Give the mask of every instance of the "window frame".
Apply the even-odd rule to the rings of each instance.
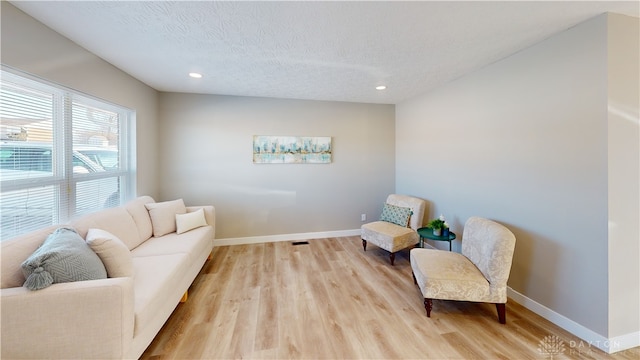
[[[32,178],[14,179],[0,178],[0,190],[2,194],[13,191],[26,190],[49,186],[55,187],[52,220],[52,225],[64,223],[82,214],[77,213],[76,206],[78,184],[89,181],[116,178],[119,196],[118,204],[122,204],[133,197],[136,192],[135,150],[135,110],[65,87],[6,66],[2,65],[0,73],[0,84],[9,83],[53,95],[52,109],[51,142],[52,156],[51,175],[39,176]],[[87,173],[74,173],[74,139],[73,128],[74,122],[72,109],[74,104],[111,112],[117,114],[118,122],[118,169],[110,171],[98,171]],[[30,227],[6,238],[2,229],[0,241],[34,230]],[[6,139],[0,139],[0,142],[6,142]]]

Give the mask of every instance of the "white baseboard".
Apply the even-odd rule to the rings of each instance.
[[[358,236],[362,233],[360,229],[353,229],[349,230],[343,230],[322,232],[287,234],[273,235],[249,237],[214,239],[214,246],[221,246],[234,245],[249,244],[273,242],[309,240],[323,238],[328,238],[350,236]]]
[[[618,345],[611,353],[625,350],[640,346],[640,331],[636,331],[638,332],[630,333],[625,335],[614,337],[610,339],[610,343],[614,345]]]
[[[509,298],[535,313],[583,340],[582,342],[565,344],[568,351],[574,351],[578,354],[583,353],[587,353],[591,347],[595,347],[610,354],[640,346],[640,332],[632,333],[612,338],[607,338],[597,333],[556,312],[508,287],[507,292]]]

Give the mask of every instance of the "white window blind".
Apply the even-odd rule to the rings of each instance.
[[[0,80],[0,197],[1,224],[0,241],[35,229],[68,221],[74,217],[108,207],[117,206],[132,196],[134,180],[129,149],[133,141],[128,136],[133,117],[133,111],[70,90],[3,69]]]

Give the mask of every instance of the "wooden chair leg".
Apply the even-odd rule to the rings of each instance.
[[[430,315],[432,308],[432,299],[425,298],[424,300],[425,310],[426,308],[427,317],[430,317]]]
[[[395,255],[395,253],[390,253],[390,262],[392,266],[394,265]]]
[[[363,239],[362,238],[362,243],[364,251],[366,251],[367,243],[367,241]]]
[[[502,303],[497,303],[496,306],[498,314],[499,322],[502,324],[506,324],[506,304]]]

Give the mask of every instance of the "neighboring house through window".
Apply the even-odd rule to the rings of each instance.
[[[32,77],[3,66],[0,79],[0,209],[1,220],[0,240],[4,240],[32,230],[64,222],[83,214],[118,205],[131,198],[135,192],[135,173],[130,149],[135,146],[131,131],[134,119],[134,111]]]

